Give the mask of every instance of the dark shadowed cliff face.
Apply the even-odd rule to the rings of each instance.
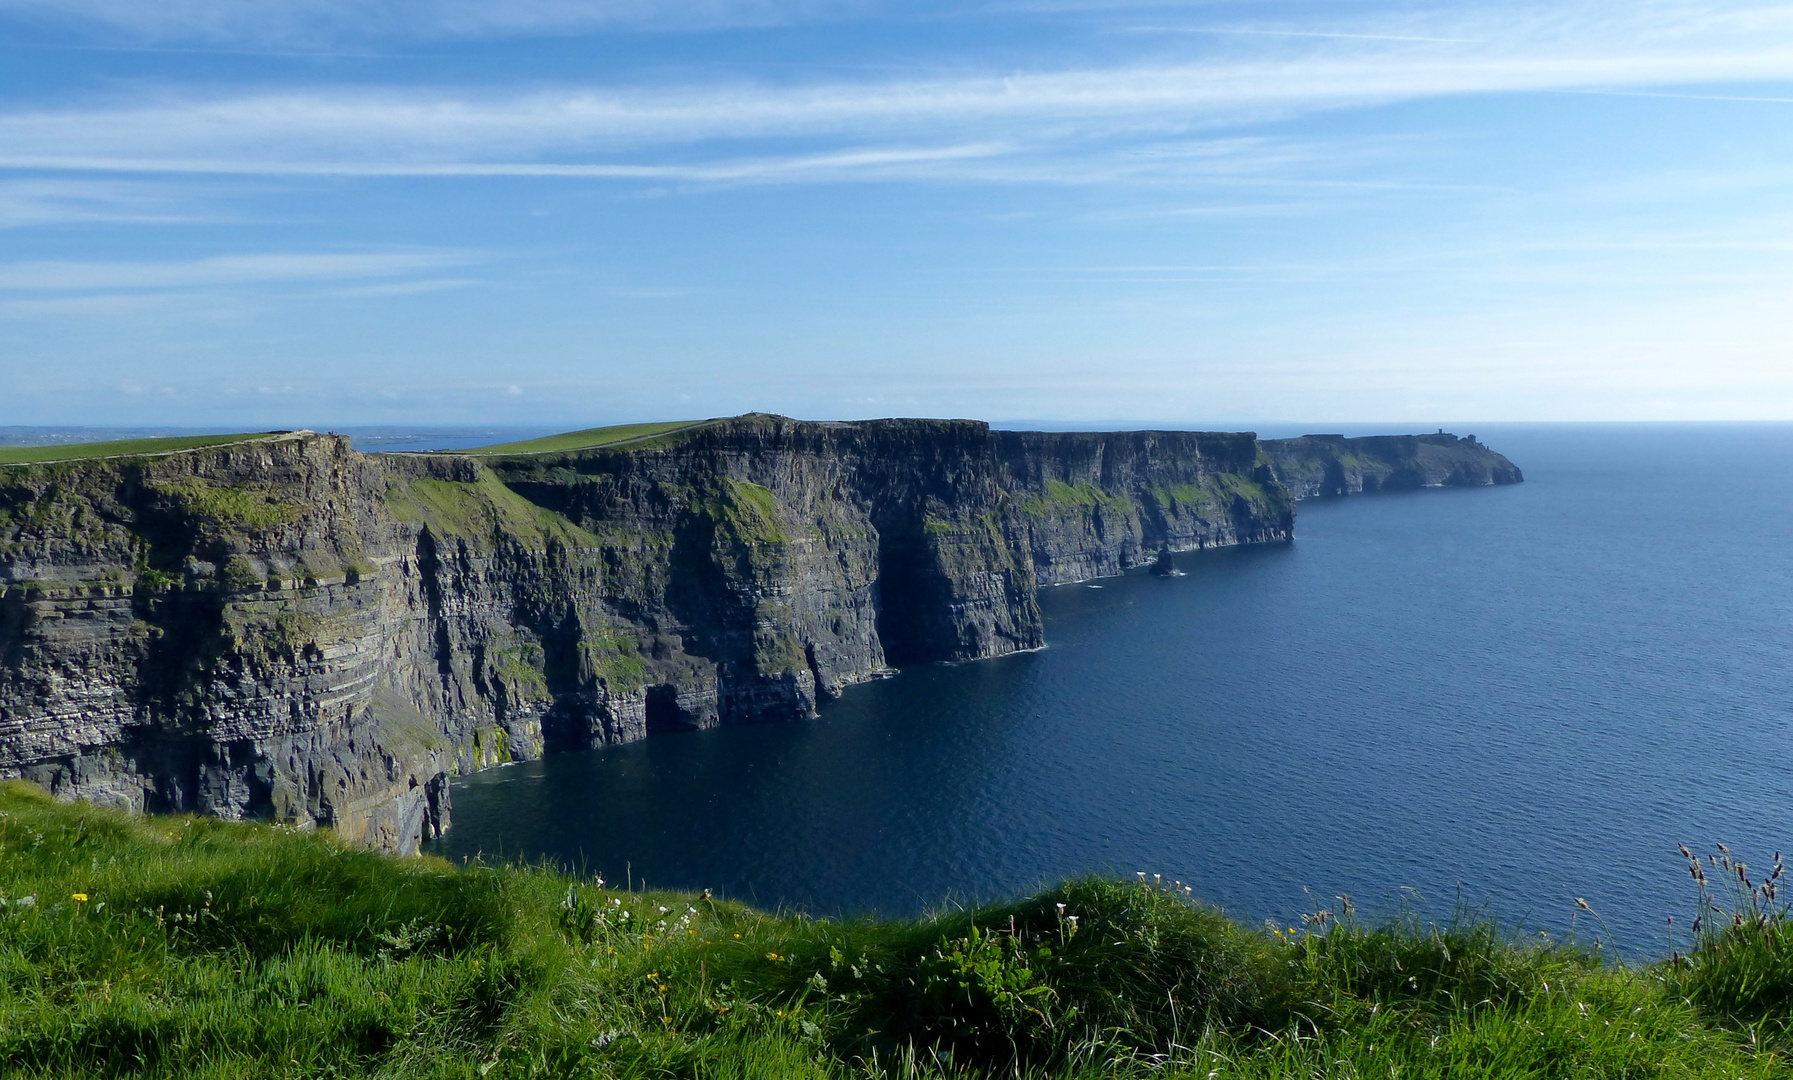
[[[448,825],[447,776],[551,750],[636,740],[653,731],[809,717],[820,699],[903,662],[983,658],[1044,645],[1037,586],[1115,573],[1171,550],[1289,539],[1295,493],[1325,490],[1336,466],[1344,489],[1518,480],[1517,469],[1479,482],[1465,464],[1438,466],[1433,441],[1287,440],[1260,445],[1249,435],[1164,432],[1077,434],[993,432],[977,421],[802,422],[750,415],[607,449],[501,457],[356,454],[342,438],[300,433],[158,456],[0,467],[0,775],[28,775],[60,793],[130,806],[325,825],[384,848],[405,851]]]

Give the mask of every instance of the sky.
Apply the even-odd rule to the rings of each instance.
[[[1626,0],[1133,2],[1113,0],[0,0],[0,423],[258,427],[461,423],[567,426],[770,411],[811,418],[934,415],[1072,424],[1143,419],[1241,426],[1272,421],[1793,420],[1793,4]]]

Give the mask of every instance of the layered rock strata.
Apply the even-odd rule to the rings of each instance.
[[[1295,493],[1401,487],[1411,459],[1423,482],[1464,482],[1479,472],[1432,468],[1426,449],[1397,458],[1294,439],[1260,445],[1250,435],[1168,432],[1106,434],[999,432],[973,421],[803,422],[749,415],[609,448],[526,455],[360,455],[342,437],[295,433],[162,455],[0,467],[0,774],[35,778],[59,794],[156,811],[180,810],[326,826],[387,850],[408,851],[449,825],[448,776],[551,751],[635,740],[655,731],[810,717],[818,701],[901,663],[985,658],[1044,645],[1038,586],[1111,574],[1171,551],[1290,538]]]

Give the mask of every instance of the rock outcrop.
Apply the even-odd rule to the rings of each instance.
[[[550,751],[630,741],[656,731],[808,717],[818,701],[901,663],[985,658],[1044,645],[1037,587],[1120,572],[1171,551],[1290,539],[1296,494],[1519,479],[1503,458],[1481,472],[1438,456],[1433,435],[1371,446],[1319,437],[1258,444],[1250,434],[997,432],[976,421],[801,422],[754,414],[604,448],[523,455],[360,455],[343,438],[300,432],[160,455],[0,466],[0,774],[34,778],[59,794],[156,811],[184,810],[329,827],[387,850],[408,851],[449,825],[448,776]]]

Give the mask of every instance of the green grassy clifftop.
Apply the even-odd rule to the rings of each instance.
[[[147,457],[249,441],[284,437],[299,434],[287,432],[226,434],[138,439],[39,446],[0,446],[0,465],[85,460],[124,457]]]
[[[503,456],[574,452],[595,449],[637,445],[686,431],[698,429],[719,421],[710,420],[657,422],[616,425],[555,434],[535,439],[479,447],[462,452],[476,456]]]
[[[774,915],[703,895],[619,890],[549,870],[397,859],[345,847],[327,835],[193,817],[140,817],[54,800],[16,781],[0,785],[0,1073],[13,1078],[475,1077],[831,1078],[835,1077],[1236,1078],[1788,1078],[1793,939],[1771,885],[1746,882],[1681,957],[1642,967],[1617,967],[1589,944],[1509,939],[1484,922],[1365,924],[1344,906],[1284,927],[1245,928],[1160,881],[1076,881],[1015,902],[897,922]],[[1709,866],[1715,879],[1749,876],[1725,855]]]

